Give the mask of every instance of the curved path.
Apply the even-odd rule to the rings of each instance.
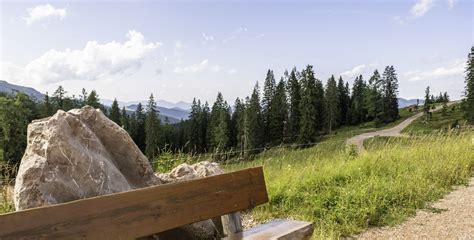
[[[365,150],[363,144],[364,140],[377,136],[387,136],[391,137],[402,136],[401,131],[409,125],[415,120],[423,116],[423,111],[412,116],[395,126],[391,128],[377,131],[360,134],[355,136],[348,139],[347,138],[346,144],[354,145],[356,146],[358,151],[361,152]],[[433,112],[442,109],[442,106],[438,106],[433,110],[431,111]],[[450,102],[446,105],[451,105],[457,102]]]

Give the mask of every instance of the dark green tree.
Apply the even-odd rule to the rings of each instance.
[[[356,125],[362,123],[366,121],[367,110],[365,107],[365,100],[366,86],[365,82],[362,77],[362,75],[361,75],[355,79],[353,86],[351,100],[351,124]]]
[[[125,107],[126,106],[122,107],[122,108],[120,116],[121,116],[120,120],[120,124],[124,130],[125,129],[128,133],[130,130],[130,118],[128,113]]]
[[[366,101],[367,116],[367,120],[374,121],[377,127],[382,121],[383,101],[382,97],[383,93],[383,82],[378,70],[375,70],[373,74],[369,80],[367,88]]]
[[[279,82],[275,90],[274,96],[270,103],[270,109],[268,121],[268,141],[271,145],[275,145],[283,143],[287,132],[286,130],[288,118],[288,106],[285,88],[285,83],[283,77]]]
[[[291,140],[295,140],[299,134],[301,114],[300,101],[301,103],[301,85],[299,80],[298,80],[296,68],[293,68],[289,76],[288,83],[288,89],[289,103],[290,101],[289,108],[290,110],[288,123],[289,127],[289,133]]]
[[[264,84],[262,102],[262,113],[264,121],[264,131],[263,129],[264,138],[265,142],[268,142],[270,137],[270,131],[269,127],[270,119],[271,106],[271,102],[274,96],[276,89],[276,83],[273,72],[272,70],[268,70]]]
[[[312,143],[316,138],[318,126],[318,117],[316,107],[317,92],[316,87],[316,80],[314,76],[313,66],[309,65],[302,72],[302,91],[301,110],[301,116],[299,142],[305,144]]]
[[[397,99],[398,91],[398,81],[397,76],[395,70],[393,66],[387,66],[383,74],[383,119],[386,123],[395,121],[399,118],[398,105],[398,97]]]
[[[337,89],[338,87],[338,95],[339,99],[338,104],[339,104],[338,108],[340,112],[339,111],[338,121],[340,125],[344,125],[348,123],[349,114],[348,113],[350,105],[350,96],[349,87],[347,83],[345,85],[341,76],[340,75],[338,82]]]
[[[99,96],[95,90],[92,90],[90,94],[89,94],[87,98],[86,105],[88,105],[93,107],[97,109],[98,108],[102,108],[101,104],[99,102]]]
[[[119,106],[116,97],[113,102],[110,110],[109,117],[112,121],[119,125],[121,124],[121,114]]]
[[[472,46],[471,49],[470,53],[468,55],[468,59],[466,65],[466,70],[465,85],[466,83],[464,94],[464,98],[462,101],[462,106],[466,120],[471,124],[474,124],[474,46]]]
[[[52,98],[53,101],[56,106],[57,109],[64,109],[64,100],[66,96],[66,92],[67,93],[61,85],[60,84],[56,90],[53,95]]]
[[[145,153],[149,160],[152,161],[157,157],[159,153],[160,135],[160,120],[158,114],[159,114],[153,94],[151,94],[148,101],[146,109],[145,128]]]
[[[339,106],[340,106],[339,102],[340,98],[338,94],[338,89],[336,81],[333,75],[327,81],[325,98],[326,106],[326,126],[328,133],[331,133],[333,129],[337,128],[339,125],[339,115],[341,111],[340,112]]]

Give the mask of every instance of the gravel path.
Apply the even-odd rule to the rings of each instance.
[[[358,236],[354,237],[358,239],[474,239],[474,178],[471,178],[468,187],[460,186],[446,196],[441,200],[432,205],[433,210],[418,210],[415,217],[411,218],[399,225],[391,227],[373,228]]]
[[[358,151],[361,152],[365,150],[363,144],[364,140],[374,137],[379,136],[384,136],[393,137],[402,136],[401,131],[409,125],[415,120],[422,116],[423,116],[423,112],[420,112],[410,117],[394,127],[387,129],[371,132],[360,134],[348,139],[347,138],[346,144],[354,145],[356,146]],[[438,106],[438,107],[431,111],[433,112],[442,109],[442,106]],[[457,102],[450,102],[449,101],[448,106],[453,104]]]

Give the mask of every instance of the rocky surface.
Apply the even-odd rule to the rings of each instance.
[[[217,163],[203,162],[192,165],[182,164],[169,173],[155,175],[149,162],[130,137],[126,131],[109,119],[99,110],[87,106],[80,109],[76,109],[66,112],[60,110],[51,117],[33,121],[28,127],[28,144],[20,165],[14,189],[14,202],[17,210],[50,205],[80,199],[119,192],[155,185],[187,180],[222,173]],[[159,239],[176,239],[176,235],[183,239],[209,239],[216,238],[217,234],[216,228],[211,219],[168,231]]]

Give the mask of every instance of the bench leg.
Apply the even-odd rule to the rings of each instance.
[[[223,230],[224,234],[228,237],[242,232],[242,225],[241,216],[240,212],[236,212],[225,215],[221,217]]]

